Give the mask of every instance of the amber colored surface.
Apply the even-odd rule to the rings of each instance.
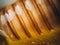
[[[5,38],[4,36],[0,36],[0,40],[1,40],[3,41],[0,41],[1,43],[1,45],[6,45],[4,44],[9,45],[60,45],[60,35],[59,37],[60,33],[60,17],[59,6],[57,6],[56,0],[55,1],[53,0],[17,0],[16,2],[8,6],[3,10],[0,12],[0,30],[1,28],[3,32],[4,31],[6,35],[5,34]]]

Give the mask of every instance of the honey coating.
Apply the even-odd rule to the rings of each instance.
[[[3,32],[4,31],[6,34],[6,38],[9,44],[10,45],[53,45],[53,43],[55,43],[57,41],[59,43],[57,40],[59,39],[58,35],[57,37],[55,36],[60,34],[59,31],[60,33],[60,27],[58,26],[60,23],[59,24],[60,18],[60,17],[59,13],[60,15],[56,2],[53,1],[55,0],[17,0],[16,2],[12,4],[5,8],[5,10],[1,11],[0,12],[0,30],[1,28]]]
[[[11,30],[8,23],[7,22],[6,18],[5,18],[4,14],[1,14],[1,26],[3,27],[1,27],[6,34],[7,34],[7,38],[9,38],[13,40],[15,40],[15,38],[12,32],[11,31]]]
[[[25,24],[21,24],[27,27],[26,28],[27,30],[25,31],[30,31],[28,32],[32,35],[30,36],[37,37],[34,32],[35,30],[35,28],[34,28],[32,23],[29,18],[26,12],[24,11],[22,10],[24,10],[23,5],[20,4],[19,6],[19,4],[18,2],[15,8],[15,10],[18,15],[18,16],[20,20],[20,16],[21,17],[24,23]],[[20,8],[19,9],[19,7],[20,7]]]

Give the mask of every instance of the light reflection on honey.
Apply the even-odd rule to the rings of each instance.
[[[1,23],[0,27],[2,30],[3,31],[6,33],[6,38],[9,45],[55,45],[54,42],[55,44],[57,37],[59,40],[58,35],[56,38],[56,34],[57,36],[59,32],[60,32],[58,27],[57,29],[58,26],[57,23],[59,23],[59,22],[56,17],[56,13],[58,13],[60,12],[56,12],[58,9],[54,7],[57,7],[55,6],[55,2],[53,1],[50,2],[49,0],[19,0],[17,1],[13,4],[8,6],[5,10],[0,12],[0,16],[1,20],[0,25]],[[58,16],[58,19],[60,19],[59,17],[60,15],[58,14],[57,18]],[[55,8],[55,10],[53,9]]]

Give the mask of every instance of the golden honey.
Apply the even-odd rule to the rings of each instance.
[[[46,42],[46,39],[50,40],[51,36],[52,38],[54,34],[55,35],[56,32],[60,32],[60,31],[56,31],[57,29],[60,30],[59,26],[60,28],[60,20],[59,16],[60,18],[60,13],[58,9],[59,9],[59,8],[56,3],[56,0],[55,1],[53,0],[17,0],[16,2],[6,7],[4,10],[0,11],[0,28],[2,32],[3,30],[6,35],[5,36],[8,44],[11,45],[50,45],[50,43],[48,44],[49,41],[47,41],[46,43],[39,41],[42,40],[44,41],[44,38]],[[52,42],[51,45],[53,45]]]

